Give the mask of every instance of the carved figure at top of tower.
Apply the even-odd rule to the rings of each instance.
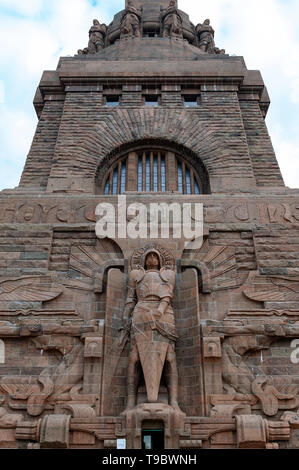
[[[163,266],[162,258],[158,250],[151,248],[145,254],[143,264],[140,268],[131,271],[124,320],[128,324],[123,327],[128,328],[131,322],[131,346],[128,371],[128,391],[127,410],[132,408],[136,405],[137,391],[139,379],[137,363],[141,363],[146,387],[148,402],[153,403],[158,401],[159,387],[163,369],[165,363],[165,377],[169,394],[169,405],[177,408],[178,375],[174,345],[177,339],[173,311],[170,303],[172,298],[175,284],[175,272]]]
[[[88,49],[89,53],[95,53],[100,52],[101,49],[104,48],[104,42],[107,31],[107,26],[104,24],[100,24],[98,20],[94,18],[93,22],[93,26],[90,28],[89,33],[89,38]]]
[[[213,54],[215,53],[214,30],[210,24],[210,20],[206,19],[203,24],[198,24],[196,27],[196,31],[198,36],[199,42],[199,48],[203,51],[208,53]]]
[[[140,34],[141,13],[137,8],[134,0],[129,0],[125,11],[121,21],[121,39],[125,38],[136,37],[140,37],[141,33]]]
[[[100,52],[100,50],[104,48],[105,43],[105,39],[107,32],[107,26],[104,24],[100,24],[100,22],[96,19],[93,20],[93,24],[91,27],[89,31],[89,40],[88,47],[81,49],[78,50],[78,54],[81,55],[92,54]]]
[[[167,9],[162,18],[163,20],[163,37],[168,37],[183,38],[182,31],[182,19],[178,11],[177,0],[170,0],[170,3]]]

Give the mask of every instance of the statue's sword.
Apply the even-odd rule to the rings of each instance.
[[[115,339],[110,348],[107,355],[109,359],[106,367],[108,368],[109,374],[111,381],[114,376],[120,359],[123,351],[129,339],[130,333],[130,327],[126,326],[120,330],[120,333],[116,339]]]

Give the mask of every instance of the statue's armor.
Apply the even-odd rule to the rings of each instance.
[[[176,334],[173,310],[170,303],[172,298],[175,285],[175,271],[163,267],[159,269],[145,269],[141,267],[130,272],[128,295],[126,305],[126,310],[131,316],[131,327],[130,331],[131,343],[129,363],[128,386],[128,408],[135,406],[138,383],[136,372],[136,364],[140,361],[146,386],[147,398],[150,403],[158,402],[159,389],[162,373],[165,367],[165,378],[169,392],[170,405],[177,406],[177,395],[178,377],[175,352],[175,343],[178,338]],[[156,251],[152,250],[160,259],[160,266],[164,266],[160,256]],[[146,265],[146,257],[148,253],[145,253],[142,265]]]
[[[173,291],[175,283],[175,272],[168,270],[162,268],[160,271],[154,270],[150,270],[146,271],[143,269],[132,271],[130,277],[129,291],[128,295],[127,302],[135,306],[132,317],[132,325],[134,333],[134,326],[139,329],[152,328],[157,321],[161,328],[170,333],[169,339],[174,339],[175,334],[175,327],[173,310],[169,302],[173,296]],[[157,310],[161,301],[165,300],[169,304],[164,314],[160,316]]]

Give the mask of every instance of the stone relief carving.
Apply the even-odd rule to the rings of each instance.
[[[163,37],[183,38],[182,31],[182,19],[179,13],[177,4],[177,0],[171,0],[169,5],[166,11],[162,16],[163,22]]]
[[[291,202],[287,202],[280,204],[267,204],[259,202],[255,202],[240,204],[218,202],[212,202],[206,201],[204,205],[204,219],[206,223],[224,223],[228,222],[232,223],[245,222],[273,223],[278,222],[294,224],[298,225],[299,219],[299,206]],[[14,207],[3,202],[0,207],[0,220],[4,221],[23,223],[31,223],[35,222],[52,223],[58,222],[67,223],[96,222],[95,208],[98,204],[91,205],[87,201],[73,206],[67,202],[52,204],[39,204],[32,202],[25,204],[18,201]]]
[[[30,416],[37,416],[41,414],[46,406],[46,402],[53,404],[60,401],[71,401],[78,396],[83,376],[83,353],[84,347],[80,340],[72,337],[58,336],[48,336],[44,335],[32,340],[38,349],[42,351],[56,350],[62,354],[62,359],[56,367],[52,368],[46,368],[40,373],[39,377],[29,376],[15,376],[3,377],[0,382],[0,389],[8,394],[8,405],[12,408],[22,409],[24,406]]]
[[[78,52],[79,55],[86,54],[94,54],[100,52],[104,47],[105,43],[105,39],[107,32],[107,26],[104,24],[100,24],[100,22],[96,19],[93,20],[93,24],[91,27],[89,31],[89,40],[88,47],[83,49],[79,49]]]
[[[106,239],[101,240],[97,240],[96,246],[82,246],[84,245],[73,246],[71,250],[69,265],[70,269],[81,275],[82,279],[77,279],[66,281],[65,285],[69,287],[93,291],[97,293],[101,293],[103,289],[103,281],[105,273],[109,268],[116,267],[123,267],[124,265],[123,255],[118,246],[113,241]]]
[[[214,30],[210,24],[210,20],[206,19],[203,24],[199,23],[196,27],[196,31],[198,36],[199,43],[199,47],[202,51],[208,53],[213,54],[215,53]]]
[[[0,407],[0,429],[5,429],[16,428],[17,424],[22,421],[24,419],[22,414],[16,414],[10,413],[4,407]]]
[[[137,370],[138,363],[141,363],[146,387],[148,402],[153,403],[158,402],[159,387],[164,365],[166,365],[166,380],[169,396],[169,405],[178,409],[177,397],[178,389],[178,375],[174,345],[177,338],[171,301],[175,284],[175,271],[166,268],[159,250],[150,247],[141,254],[139,251],[139,261],[136,262],[137,254],[132,256],[133,261],[139,268],[131,271],[126,306],[124,314],[124,328],[131,331],[131,344],[129,357],[127,399],[127,410],[134,408],[136,404],[137,392],[139,377]]]
[[[202,288],[204,293],[219,291],[242,286],[248,276],[246,272],[240,273],[238,270],[235,248],[227,245],[212,246],[211,247],[207,241],[201,248],[200,250],[192,250],[189,254],[188,250],[183,252],[182,265],[184,267],[188,266],[197,268],[201,272],[202,282]]]
[[[52,300],[59,296],[63,292],[64,288],[63,286],[58,284],[49,276],[30,276],[28,277],[22,277],[14,279],[8,279],[0,282],[0,301],[16,301],[39,302]]]
[[[264,414],[268,416],[275,416],[280,409],[293,409],[299,406],[299,396],[298,398],[299,386],[294,382],[293,377],[267,376],[262,365],[255,367],[254,373],[245,361],[244,357],[247,353],[255,351],[262,351],[269,348],[273,341],[273,337],[257,334],[261,332],[256,331],[256,335],[236,336],[227,338],[223,341],[222,350],[223,357],[222,368],[222,375],[224,388],[228,394],[233,396],[238,400],[242,401],[246,400],[253,405],[252,395],[260,402]],[[246,334],[246,328],[243,328],[244,335]],[[251,331],[254,332],[254,325]],[[277,331],[278,335],[282,333]]]
[[[104,42],[107,31],[107,26],[104,24],[100,24],[98,20],[96,19],[94,20],[93,21],[93,25],[90,29],[89,34],[89,42],[88,47],[89,53],[95,53],[100,51],[104,46]]]
[[[299,277],[283,276],[262,276],[257,272],[253,272],[248,280],[248,284],[243,291],[244,295],[249,299],[261,302],[278,302],[299,301]]]
[[[140,28],[141,20],[141,12],[137,8],[135,4],[134,0],[129,0],[125,11],[121,21],[121,32],[120,39],[129,38],[133,38],[133,37],[137,38],[141,36]]]
[[[215,47],[214,38],[214,30],[210,24],[210,20],[205,20],[203,24],[199,24],[195,27],[189,19],[183,16],[179,9],[177,0],[170,0],[168,7],[166,8],[167,2],[163,2],[164,10],[161,5],[162,14],[157,10],[155,16],[152,17],[152,24],[156,25],[155,31],[154,35],[168,38],[183,39],[199,49],[204,53],[217,54],[225,54],[225,50]],[[100,23],[97,19],[93,20],[93,24],[89,31],[89,41],[88,46],[77,51],[78,55],[94,54],[99,53],[105,48],[118,41],[127,38],[139,38],[143,36],[148,37],[148,29],[143,30],[143,21],[147,22],[144,12],[139,3],[134,0],[127,0],[126,7],[120,20],[117,16],[109,26]],[[161,21],[162,23],[161,33],[157,34]],[[195,41],[195,34],[197,37]]]
[[[290,409],[295,408],[299,405],[299,401],[296,397],[298,389],[298,385],[292,383],[292,377],[258,377],[252,382],[251,386],[253,394],[260,400],[264,414],[268,416],[274,416],[278,413],[279,409],[287,408]]]

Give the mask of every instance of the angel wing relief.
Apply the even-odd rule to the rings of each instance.
[[[52,300],[59,296],[63,292],[64,288],[63,286],[57,283],[49,276],[27,276],[29,277],[24,277],[0,281],[0,301],[16,301],[39,302]]]
[[[243,291],[244,295],[249,299],[261,302],[276,302],[299,301],[299,277],[273,276],[270,277],[266,276],[262,276],[257,272],[251,273],[251,275],[246,284],[248,284]]]
[[[227,245],[221,246],[209,246],[208,239],[199,251],[195,251],[191,253],[191,256],[184,253],[183,258],[183,264],[199,268],[202,273],[203,279],[206,278],[209,290],[214,291],[237,288],[243,284],[246,274],[239,272],[235,252],[235,248]]]
[[[114,241],[107,239],[97,240],[96,246],[92,246],[76,245],[72,247],[71,252],[69,265],[71,270],[72,278],[69,283],[64,285],[70,287],[75,287],[89,290],[93,290],[98,293],[102,293],[104,276],[109,268],[123,268],[124,264],[123,254],[121,250]]]

